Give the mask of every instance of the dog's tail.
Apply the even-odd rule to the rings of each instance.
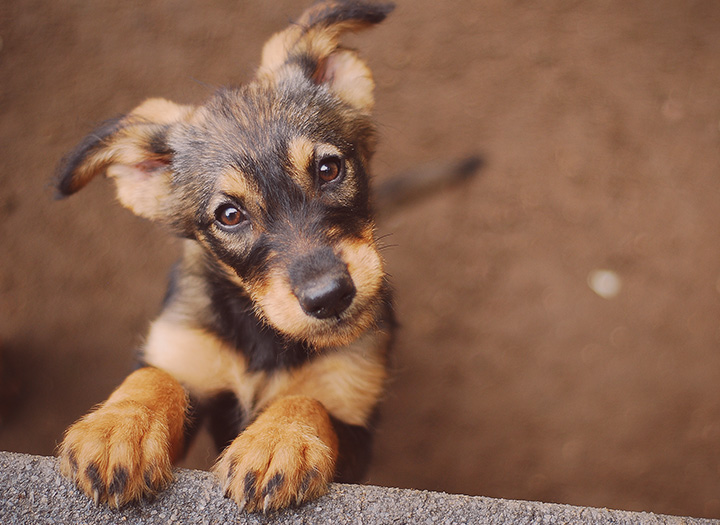
[[[374,201],[376,212],[381,216],[387,216],[408,206],[437,194],[443,190],[463,183],[476,176],[484,164],[483,158],[478,155],[471,155],[466,157],[424,164],[396,175],[379,183],[374,192]]]
[[[393,3],[376,3],[352,0],[330,0],[316,4],[303,13],[297,22],[272,37],[264,46],[257,78],[276,81],[286,75],[291,75],[299,70],[308,78],[318,84],[326,83],[346,101],[359,108],[369,110],[372,105],[372,90],[374,86],[369,69],[358,57],[355,52],[338,47],[342,34],[363,29],[382,22],[394,8]]]

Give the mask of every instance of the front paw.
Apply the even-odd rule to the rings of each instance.
[[[226,496],[236,501],[241,509],[266,512],[300,504],[318,497],[326,492],[328,484],[333,479],[337,450],[337,438],[332,430],[330,420],[321,404],[309,398],[288,398],[274,405],[263,414],[229,445],[217,463],[215,471],[221,479]]]
[[[104,502],[117,507],[153,494],[166,485],[172,478],[168,425],[148,408],[132,401],[125,401],[102,407],[86,416],[69,428],[59,450],[61,472],[97,503]]]

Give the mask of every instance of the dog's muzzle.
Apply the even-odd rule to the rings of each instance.
[[[290,269],[290,278],[292,290],[304,312],[308,315],[320,319],[338,318],[352,304],[356,291],[353,281],[347,269],[347,265],[335,255],[330,248],[323,248],[301,257],[293,263]]]

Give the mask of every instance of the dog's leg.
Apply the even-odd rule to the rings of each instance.
[[[75,482],[79,488],[96,502],[105,501],[116,507],[155,493],[172,479],[172,463],[183,452],[183,433],[188,399],[183,388],[173,377],[159,369],[148,367],[134,371],[112,394],[108,400],[69,428],[59,450],[61,472]]]
[[[240,507],[252,511],[261,510],[265,512],[317,498],[327,490],[327,485],[333,478],[338,452],[338,441],[329,415],[321,403],[309,397],[297,395],[279,398],[270,404],[258,418],[230,444],[219,460],[214,470],[220,477],[226,494],[237,502]]]

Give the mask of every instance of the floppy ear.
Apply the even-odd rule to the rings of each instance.
[[[149,99],[127,115],[108,121],[86,137],[77,147],[61,161],[57,173],[57,187],[61,197],[70,195],[80,190],[95,176],[103,173],[115,180],[118,197],[121,203],[138,215],[155,220],[163,214],[164,205],[170,192],[170,165],[173,153],[167,142],[168,134],[172,126],[185,119],[194,108],[187,106],[181,106],[163,99]]]
[[[374,83],[370,70],[354,51],[339,47],[339,39],[343,33],[360,30],[381,22],[395,8],[392,3],[379,4],[348,0],[331,0],[317,4],[306,11],[297,22],[274,36],[264,45],[258,77],[272,80],[279,79],[293,67],[300,68],[306,77],[319,84],[326,84],[341,100],[362,111],[370,111],[374,103],[373,93]]]

